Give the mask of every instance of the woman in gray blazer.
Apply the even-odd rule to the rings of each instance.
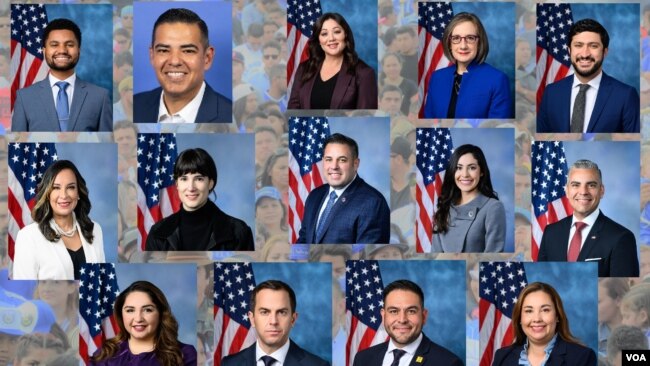
[[[433,219],[435,224],[432,242],[432,252],[502,252],[505,244],[506,218],[504,206],[493,189],[488,166],[482,150],[477,146],[466,144],[455,149],[445,173],[441,192]]]

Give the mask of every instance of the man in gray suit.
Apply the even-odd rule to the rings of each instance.
[[[17,132],[28,131],[67,132],[65,131],[83,132],[112,131],[112,104],[107,90],[84,81],[76,76],[75,67],[80,57],[81,37],[81,32],[78,26],[70,20],[61,18],[53,20],[46,27],[43,34],[43,56],[51,71],[47,78],[17,92],[12,121],[12,131]]]

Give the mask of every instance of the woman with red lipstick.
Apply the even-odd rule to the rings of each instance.
[[[125,365],[148,366],[195,366],[197,361],[197,352],[193,346],[178,341],[178,324],[171,311],[170,305],[161,290],[151,283],[146,281],[136,281],[120,293],[114,303],[114,312],[119,328],[119,332],[115,337],[104,342],[101,349],[91,358],[90,366],[116,366]]]
[[[374,70],[362,61],[357,55],[352,31],[344,17],[337,13],[325,13],[315,22],[308,45],[309,59],[300,64],[294,76],[294,80],[288,105],[288,109],[377,109],[377,83]]]
[[[424,112],[424,118],[513,118],[512,107],[512,98],[510,92],[510,83],[505,73],[491,66],[485,62],[489,51],[488,36],[479,18],[473,13],[461,12],[454,16],[445,29],[442,40],[444,47],[444,54],[454,65],[434,71],[430,79]]]
[[[560,296],[552,286],[541,282],[533,282],[522,290],[513,309],[512,323],[514,339],[513,345],[497,350],[492,366],[535,366],[554,365],[593,366],[597,364],[597,359],[594,351],[580,343],[571,333],[568,320]]]
[[[432,252],[472,253],[477,252],[502,252],[505,244],[506,219],[504,206],[493,189],[489,169],[484,154],[478,146],[467,144],[456,148],[450,159],[444,177],[440,196],[438,200],[437,209],[433,217],[435,224],[432,242]]]
[[[213,202],[209,199],[209,195],[214,191],[217,181],[217,169],[214,160],[203,148],[193,148],[181,152],[174,165],[174,178],[179,198],[182,204],[180,210],[153,225],[147,238],[145,250],[160,251],[193,251],[216,250],[234,250],[241,251],[254,250],[254,242],[251,229],[244,221],[226,214]]]
[[[98,224],[88,217],[91,207],[88,190],[85,181],[74,164],[67,160],[59,160],[52,164],[45,172],[41,181],[37,187],[36,203],[32,211],[33,223],[21,229],[16,239],[13,272],[13,279],[64,280],[79,280],[81,266],[86,263],[105,263],[102,229]]]

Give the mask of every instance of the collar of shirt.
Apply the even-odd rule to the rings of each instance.
[[[420,333],[416,340],[400,349],[406,352],[400,360],[400,365],[409,365],[411,362],[423,338],[423,334]],[[393,350],[398,349],[394,343],[392,339],[391,339],[388,344],[387,352],[384,358],[383,365],[390,365],[394,358]]]
[[[581,250],[590,232],[593,227],[598,216],[600,211],[598,207],[596,210],[582,220],[581,221],[588,225],[582,229],[581,234],[582,239],[581,244]],[[572,216],[572,221],[571,225],[569,238],[567,246],[567,252],[568,254],[568,249],[570,245],[571,239],[576,232],[576,228],[575,224],[578,220],[575,219],[575,216]]]
[[[178,112],[172,115],[169,114],[164,103],[164,91],[162,91],[159,104],[158,121],[162,123],[195,123],[198,112],[202,101],[206,86],[205,82],[203,82],[199,91],[193,99]]]
[[[354,181],[357,177],[357,175],[355,175],[355,177],[345,186],[343,188],[335,189],[330,186],[328,195],[331,194],[332,191],[336,192],[337,196],[337,200],[339,199],[344,192]]]
[[[63,80],[58,79],[51,74],[48,75],[48,79],[52,90],[55,106],[56,106],[56,103],[59,90],[59,87],[54,84],[60,81],[64,81],[70,83],[66,89],[66,93],[68,96],[68,101],[69,107],[71,107],[73,94],[76,80],[76,73],[73,73],[71,76]]]
[[[544,366],[548,360],[555,344],[557,339],[557,332],[548,344],[544,349],[545,357],[540,366]],[[526,342],[520,354],[519,364],[517,365],[524,366],[529,366],[531,365],[528,359],[527,351],[529,343],[527,338]]]
[[[597,76],[590,80],[587,84],[590,85],[590,89],[593,89],[597,91],[601,82],[603,74],[602,69],[601,71]],[[579,90],[579,85],[583,84],[578,78],[578,77],[574,75],[572,89],[578,88]]]
[[[289,349],[290,345],[290,340],[286,340],[288,341],[276,351],[268,355],[275,359],[276,361],[273,366],[280,366],[284,365]],[[256,343],[256,366],[264,366],[264,364],[260,357],[267,355],[261,348],[258,340]]]

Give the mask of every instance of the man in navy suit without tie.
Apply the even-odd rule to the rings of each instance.
[[[359,166],[358,146],[355,140],[336,132],[325,140],[323,155],[323,169],[327,183],[313,190],[308,196],[305,203],[304,213],[297,243],[310,244],[351,244],[355,243],[374,244],[388,244],[390,235],[390,212],[387,202],[380,192],[368,184],[356,174]]]
[[[595,162],[587,160],[578,160],[571,167],[569,171],[567,185],[565,189],[568,200],[573,209],[573,214],[555,223],[548,225],[544,230],[538,255],[538,261],[572,262],[579,261],[596,262],[598,266],[598,277],[639,277],[639,265],[635,237],[631,231],[610,219],[599,210],[598,205],[605,192],[602,182],[602,173]]]
[[[61,18],[52,20],[46,27],[43,33],[43,53],[44,59],[50,69],[48,77],[28,87],[17,91],[11,128],[13,132],[64,132],[68,131],[83,132],[112,131],[112,105],[108,90],[82,80],[75,74],[75,67],[79,60],[81,49],[81,30],[75,23],[68,19]]]
[[[298,315],[295,311],[296,307],[296,297],[292,288],[284,282],[275,280],[268,280],[257,285],[251,294],[250,310],[248,314],[251,324],[257,335],[257,341],[251,346],[233,355],[228,356],[222,360],[222,366],[255,366],[259,365],[270,366],[329,366],[330,364],[324,360],[301,348],[289,339],[290,332],[296,321]]]
[[[163,122],[168,123],[199,123],[232,122],[232,104],[230,100],[212,89],[204,80],[204,73],[211,68],[214,56],[214,49],[209,43],[207,24],[193,11],[182,8],[174,8],[166,11],[158,17],[154,25],[151,46],[149,50],[151,64],[161,86],[152,90],[134,95],[134,122],[147,123]]]
[[[412,281],[406,280],[397,280],[386,286],[383,295],[384,306],[381,310],[382,320],[386,331],[390,337],[388,341],[366,349],[356,354],[353,366],[379,365],[402,366],[412,365],[431,366],[463,366],[462,360],[453,353],[428,339],[422,332],[422,328],[426,321],[429,312],[424,307],[424,295],[420,287]]]
[[[547,86],[543,95],[537,118],[537,132],[582,133],[608,133],[621,132],[640,133],[640,100],[636,89],[613,78],[603,72],[602,63],[608,52],[609,36],[605,28],[593,19],[584,19],[574,23],[570,28],[568,43],[571,62],[574,70],[574,74]]]

